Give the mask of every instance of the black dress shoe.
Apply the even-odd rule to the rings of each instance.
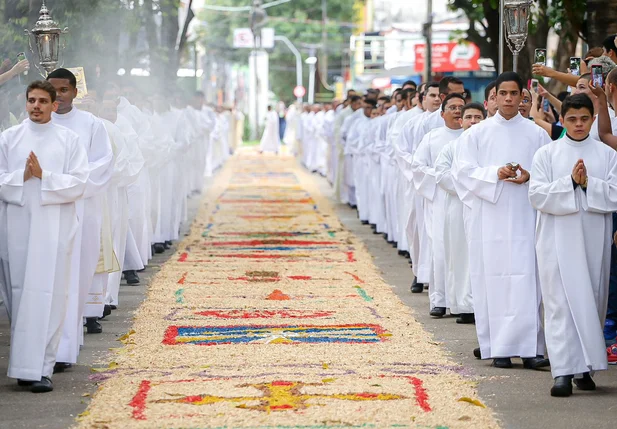
[[[110,305],[106,304],[104,307],[104,309],[103,316],[100,318],[98,319],[103,319],[107,316],[111,314],[112,310]]]
[[[434,308],[430,310],[429,315],[435,317],[443,317],[446,313],[446,308],[444,307],[434,307]]]
[[[394,242],[391,243],[393,248],[397,248],[398,244],[395,240]]]
[[[588,372],[584,373],[582,378],[574,378],[573,380],[578,389],[585,391],[589,391],[596,390],[596,385],[595,383]]]
[[[117,308],[117,306],[115,305],[110,305],[111,310],[116,310]]]
[[[31,392],[34,393],[44,393],[53,391],[53,385],[51,379],[47,377],[42,377],[40,381],[33,382],[31,386]]]
[[[370,224],[370,227],[374,230],[376,230],[377,226],[376,224]]]
[[[424,289],[423,284],[421,283],[417,283],[417,279],[415,276],[411,286],[411,293],[422,293]]]
[[[375,229],[373,232],[374,235],[379,235],[382,234]]]
[[[541,368],[550,366],[550,363],[548,359],[546,359],[542,356],[537,356],[533,358],[524,358],[522,359],[524,368],[527,369],[533,369],[535,370]]]
[[[556,397],[568,397],[572,395],[572,381],[571,383],[573,377],[570,374],[565,376],[559,376],[554,379],[554,384],[551,390],[551,396]]]
[[[128,270],[123,272],[125,279],[127,284],[132,285],[138,284],[140,283],[140,279],[135,270]]]
[[[481,359],[481,349],[478,347],[473,350],[473,354],[477,359]]]
[[[31,385],[35,382],[31,380],[27,380],[19,379],[17,381],[18,386],[25,387],[33,386]]]
[[[72,364],[70,363],[60,362],[56,362],[53,369],[53,373],[62,373],[66,370],[72,368]]]
[[[510,358],[497,358],[493,359],[493,366],[497,368],[511,368],[513,367],[512,362]]]
[[[165,249],[165,250],[169,250],[171,248],[171,244],[170,246],[167,242],[163,242],[165,243],[162,243]]]
[[[103,332],[102,326],[98,322],[96,317],[91,317],[93,318],[86,318],[86,323],[85,325],[87,329],[87,333],[90,334],[98,334]]]
[[[459,324],[471,324],[475,323],[475,318],[474,313],[461,313],[459,317],[456,319],[456,323]]]
[[[163,243],[156,243],[153,245],[154,253],[159,254],[163,253],[165,251],[165,247]]]
[[[363,225],[367,225],[370,223],[366,220],[361,220],[361,224]]]
[[[169,240],[165,241],[165,243],[166,245],[171,247],[173,243],[171,240]]]

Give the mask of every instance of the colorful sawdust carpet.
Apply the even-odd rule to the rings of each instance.
[[[498,428],[491,411],[474,399],[477,395],[473,381],[461,375],[462,369],[450,361],[382,280],[362,244],[340,225],[327,199],[321,195],[313,179],[290,158],[278,158],[246,153],[235,156],[217,177],[190,234],[172,260],[166,263],[150,287],[148,296],[136,316],[133,330],[122,339],[126,346],[117,350],[109,369],[92,376],[102,384],[86,412],[80,417],[79,426],[85,428],[448,428]]]

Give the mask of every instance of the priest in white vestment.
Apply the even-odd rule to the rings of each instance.
[[[344,172],[345,155],[344,152],[344,143],[343,134],[345,121],[362,106],[362,99],[358,96],[352,96],[347,100],[348,105],[338,112],[334,125],[334,137],[336,149],[335,160],[335,173],[333,185],[335,192],[335,198],[338,203],[348,199],[347,197],[343,198]]]
[[[430,249],[425,249],[432,254],[432,272],[429,281],[429,289],[430,315],[436,317],[443,317],[446,313],[446,308],[449,307],[446,292],[446,283],[447,273],[445,261],[445,251],[444,238],[446,191],[438,186],[435,164],[441,150],[450,142],[458,138],[463,131],[460,121],[462,109],[465,103],[463,96],[454,93],[447,96],[442,103],[441,114],[446,126],[431,129],[423,138],[413,156],[411,167],[414,187],[417,193],[416,198],[424,198],[424,224]]]
[[[424,120],[432,114],[440,110],[442,101],[439,95],[439,84],[432,83],[427,85],[421,100],[424,106],[424,110],[407,121],[394,141],[395,157],[402,175],[399,184],[399,198],[403,201],[398,208],[398,220],[401,233],[401,241],[399,241],[399,250],[408,251],[411,257],[413,272],[416,278],[412,286],[412,292],[416,293],[423,292],[423,284],[429,284],[432,273],[432,254],[430,250],[430,243],[424,225],[423,198],[416,198],[416,193],[413,183],[413,175],[411,168],[413,156],[425,133],[422,125]]]
[[[138,146],[135,134],[124,134],[114,123],[117,119],[117,110],[115,101],[108,100],[104,102],[100,113],[111,140],[116,148],[114,171],[108,199],[111,207],[112,221],[113,247],[121,270],[109,274],[106,298],[106,304],[117,306],[122,272],[127,271],[125,266],[127,245],[129,234],[129,214],[128,187],[137,181],[144,166],[144,160]],[[139,267],[131,266],[129,271]],[[133,246],[133,242],[128,244]]]
[[[73,256],[70,293],[65,325],[57,359],[58,363],[71,364],[76,363],[80,347],[83,343],[83,317],[87,318],[88,332],[99,333],[103,331],[97,319],[103,315],[105,297],[103,289],[107,282],[107,273],[95,274],[100,252],[101,232],[103,217],[103,196],[111,180],[113,169],[113,153],[109,137],[101,120],[90,113],[79,110],[72,105],[77,95],[76,80],[72,72],[65,69],[57,69],[48,75],[47,79],[56,89],[59,106],[57,112],[52,114],[52,122],[67,127],[78,134],[80,142],[87,152],[89,164],[89,174],[87,186],[82,199],[77,202],[77,215],[80,225],[76,235]]]
[[[460,324],[470,324],[475,322],[473,311],[473,304],[469,271],[469,252],[465,221],[469,209],[458,196],[456,183],[453,179],[452,170],[456,155],[458,139],[448,143],[440,152],[435,163],[435,171],[437,184],[446,192],[444,207],[444,225],[443,229],[444,255],[446,274],[446,295],[450,312],[459,316],[455,321]],[[461,114],[461,124],[464,131],[484,120],[486,116],[486,111],[480,103],[469,103],[463,107]]]
[[[543,357],[545,349],[543,330],[540,320],[541,300],[536,268],[535,243],[536,213],[528,199],[528,173],[534,154],[551,140],[544,130],[520,115],[518,111],[523,87],[522,79],[513,71],[498,76],[496,87],[499,110],[495,117],[471,128],[461,137],[459,167],[456,172],[456,179],[476,196],[472,207],[470,231],[470,271],[477,332],[482,359],[492,358],[494,367],[512,368],[511,357],[521,357],[525,368],[535,369],[549,364]]]
[[[8,377],[19,379],[19,385],[29,386],[33,392],[47,392],[53,390],[51,379],[67,310],[73,242],[79,226],[75,202],[81,198],[86,188],[89,167],[86,151],[74,132],[51,122],[51,112],[57,108],[55,89],[47,82],[37,81],[27,88],[27,109],[30,119],[5,131],[0,137],[0,256],[2,263],[3,298],[8,310],[11,323],[11,339]]]
[[[565,397],[572,395],[572,378],[580,390],[595,390],[595,384],[591,377],[595,371],[608,369],[603,330],[607,306],[611,256],[612,212],[617,211],[617,152],[608,146],[590,137],[594,111],[593,103],[586,94],[567,97],[563,102],[560,120],[567,131],[566,136],[538,150],[533,160],[529,190],[531,205],[539,211],[536,233],[536,245],[540,283],[543,295],[546,342],[551,361],[551,371],[556,383],[551,390],[551,396]]]
[[[279,121],[279,117],[276,111],[273,110],[271,106],[268,106],[268,111],[266,115],[265,128],[260,143],[260,152],[273,152],[278,155],[280,148]]]

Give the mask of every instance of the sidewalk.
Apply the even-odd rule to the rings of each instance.
[[[143,300],[150,280],[159,270],[161,265],[175,253],[175,244],[171,249],[162,254],[154,256],[145,272],[139,273],[141,284],[136,286],[128,286],[123,280],[120,290],[120,304],[118,309],[101,321],[104,333],[87,335],[79,357],[79,363],[65,373],[53,375],[54,392],[36,395],[23,388],[18,387],[15,381],[6,377],[8,363],[10,328],[4,307],[0,307],[0,429],[65,429],[75,425],[75,417],[84,411],[97,387],[89,378],[93,373],[90,367],[107,366],[109,349],[122,347],[118,339],[131,328],[133,314]],[[188,200],[189,208],[189,223],[182,226],[182,236],[186,233],[201,201],[200,196]]]

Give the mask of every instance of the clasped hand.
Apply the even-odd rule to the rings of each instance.
[[[511,164],[509,164],[498,169],[498,176],[499,180],[506,180],[509,182],[517,184],[523,184],[530,180],[530,173],[519,165],[516,166],[516,167]],[[517,175],[517,171],[520,171],[520,175],[521,176]]]
[[[38,159],[34,153],[35,152],[30,152],[30,154],[26,161],[25,169],[24,174],[24,183],[31,178],[34,177],[42,179],[42,169],[39,163]]]
[[[572,180],[579,185],[584,185],[587,180],[587,172],[586,167],[583,160],[579,159],[574,166],[572,172]]]

